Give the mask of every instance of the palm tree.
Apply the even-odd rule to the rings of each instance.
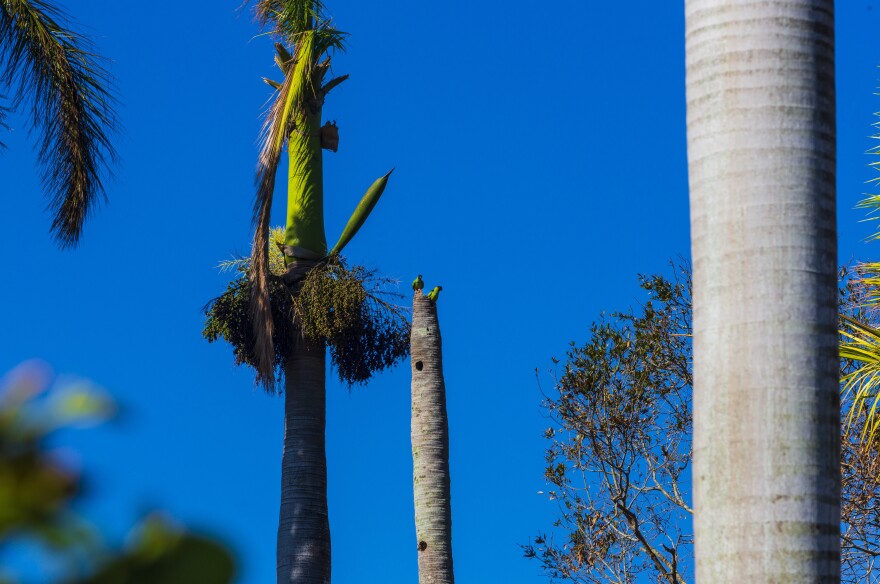
[[[696,561],[698,582],[839,582],[840,573],[839,530],[839,414],[836,295],[834,0],[797,0],[750,2],[715,0],[686,0],[686,56],[688,147],[694,287],[694,466]]]
[[[258,0],[255,4],[258,19],[278,39],[276,60],[285,77],[281,83],[266,80],[277,92],[267,116],[257,174],[258,187],[254,210],[256,229],[250,263],[250,298],[257,380],[269,390],[275,385],[276,348],[273,344],[274,322],[270,300],[269,257],[270,212],[276,175],[285,142],[289,158],[287,221],[281,248],[284,255],[284,281],[297,300],[303,298],[302,290],[313,271],[338,254],[361,226],[384,190],[388,175],[377,180],[367,192],[335,246],[328,252],[324,229],[322,148],[336,150],[336,125],[320,125],[324,99],[347,75],[324,81],[330,66],[330,52],[341,49],[345,34],[333,27],[320,0]],[[277,555],[277,579],[279,584],[288,582],[324,584],[330,581],[330,536],[327,505],[325,438],[325,341],[304,333],[306,307],[297,311],[297,326],[291,328],[282,351],[285,404],[285,429],[282,462],[282,486]]]
[[[31,106],[33,123],[39,134],[39,162],[42,168],[43,187],[54,215],[50,230],[62,248],[75,246],[79,241],[85,220],[101,200],[107,200],[101,179],[117,156],[109,138],[117,129],[113,97],[109,90],[111,79],[87,39],[61,26],[58,22],[67,18],[56,4],[48,0],[0,0],[0,85],[12,88],[12,108],[27,103]],[[0,108],[0,127],[8,109]]]
[[[413,454],[415,514],[418,551],[419,584],[454,584],[451,537],[451,505],[449,459],[449,437],[445,386],[442,367],[442,347],[436,302],[429,300],[420,289],[414,293],[411,340],[412,388],[412,444]]]

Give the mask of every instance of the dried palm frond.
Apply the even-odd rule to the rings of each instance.
[[[322,72],[316,68],[320,53],[316,53],[312,34],[303,34],[292,58],[293,64],[282,63],[282,69],[287,69],[285,77],[266,116],[262,134],[262,143],[257,172],[257,191],[254,203],[255,234],[253,242],[251,272],[251,307],[256,347],[258,383],[269,384],[272,378],[271,360],[274,350],[272,346],[273,330],[273,321],[268,288],[268,234],[271,208],[277,172],[285,142],[292,132],[298,131],[296,126],[305,119],[305,111],[318,96]],[[290,154],[292,166],[302,167],[312,162],[307,148],[303,145]]]
[[[74,246],[80,238],[84,221],[100,200],[107,200],[101,177],[117,159],[109,137],[118,129],[114,108],[115,99],[110,90],[112,80],[86,38],[68,30],[58,23],[67,18],[55,4],[47,0],[0,0],[0,83],[13,88],[12,103],[14,108],[28,101],[31,105],[33,126],[40,130],[39,155],[44,189],[49,197],[49,207],[54,213],[51,231],[62,247]]]

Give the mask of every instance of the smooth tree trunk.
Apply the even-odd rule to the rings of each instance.
[[[325,447],[325,349],[300,340],[299,346],[285,362],[285,428],[282,461],[282,494],[278,533],[278,569],[277,580],[279,584],[300,584],[305,583],[326,584],[330,582],[330,535],[327,500],[327,477]]]
[[[836,283],[834,16],[832,0],[686,0],[687,122],[694,288],[694,436],[695,548],[697,581],[706,584],[737,582],[797,583],[839,582],[839,418]]]
[[[329,584],[331,571],[331,546],[327,494],[327,473],[325,439],[326,415],[325,363],[326,351],[322,344],[309,341],[296,332],[284,361],[285,390],[285,424],[282,463],[281,499],[277,545],[277,584]],[[298,294],[302,279],[315,262],[301,261],[289,265],[285,278],[293,293]]]
[[[451,512],[448,421],[446,407],[446,394],[442,366],[441,338],[436,307],[420,290],[414,293],[411,338],[412,390],[412,413],[411,424],[414,473],[414,493],[419,575],[419,584],[450,584],[454,583],[451,538]]]

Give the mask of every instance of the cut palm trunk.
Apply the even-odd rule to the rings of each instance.
[[[451,513],[448,422],[446,407],[446,394],[442,368],[441,338],[436,303],[430,300],[418,289],[414,294],[411,339],[412,387],[412,445],[413,453],[415,514],[420,584],[450,584],[454,583],[451,538]]]
[[[832,0],[739,1],[686,0],[687,122],[694,295],[694,464],[696,581],[717,584],[747,582],[834,583],[840,580],[839,405],[836,298],[834,7]]]

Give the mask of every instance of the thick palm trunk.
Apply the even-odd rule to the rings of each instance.
[[[326,584],[330,582],[330,536],[327,501],[327,477],[325,447],[325,349],[300,338],[285,361],[285,428],[282,467],[281,501],[277,553],[277,584]]]
[[[686,0],[688,143],[694,285],[694,478],[697,581],[704,583],[747,582],[839,582],[839,418],[836,295],[834,24],[832,0],[748,1]]]
[[[414,498],[420,584],[452,584],[454,580],[452,563],[450,477],[449,468],[449,441],[445,386],[443,377],[441,343],[436,304],[429,301],[419,290],[414,294],[411,341],[412,383],[412,441],[414,472]]]

